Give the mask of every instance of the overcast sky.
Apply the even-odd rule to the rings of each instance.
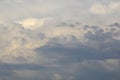
[[[0,79],[3,80],[120,80],[120,9],[119,11],[120,5],[120,0],[0,0]]]

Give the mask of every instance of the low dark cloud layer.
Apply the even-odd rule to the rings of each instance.
[[[45,68],[45,66],[43,66],[35,64],[13,64],[1,63],[0,65],[0,69],[3,70],[39,70]]]

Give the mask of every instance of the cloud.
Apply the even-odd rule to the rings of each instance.
[[[120,18],[119,20],[120,12],[119,10],[120,4],[119,0],[111,0],[102,2],[97,0],[68,0],[53,0],[0,0],[0,11],[1,9],[0,18],[0,79],[3,80],[120,80],[120,40]]]
[[[45,68],[45,66],[43,66],[36,64],[19,64],[5,63],[0,63],[0,69],[3,70],[37,70],[35,71]]]
[[[89,80],[97,80],[95,79],[101,80],[102,79],[106,80],[107,79],[112,80],[113,78],[117,80],[119,79],[118,74],[119,76],[119,70],[118,72],[114,71],[110,71],[105,68],[102,64],[105,63],[106,65],[106,62],[102,61],[96,61],[98,62],[94,61],[87,61],[83,62],[81,70],[80,68],[76,70],[78,70],[77,76],[76,74],[75,78],[76,76],[76,80],[82,79]],[[98,78],[99,76],[99,79]]]
[[[106,4],[102,3],[104,4],[100,3],[96,3],[91,6],[90,11],[91,13],[100,15],[104,15],[109,14],[114,12],[114,11],[119,9],[120,3],[118,2],[110,2]]]
[[[55,18],[49,19],[46,20],[44,24],[44,25],[38,27],[33,29],[29,28],[26,28],[22,25],[18,23],[5,24],[0,26],[0,41],[3,45],[0,45],[0,59],[2,63],[0,64],[0,68],[1,70],[5,70],[6,76],[2,75],[2,71],[1,72],[1,78],[6,79],[7,72],[11,72],[11,74],[9,74],[8,78],[13,79],[17,79],[17,80],[21,79],[30,80],[38,79],[45,80],[52,80],[56,79],[61,80],[78,80],[83,79],[87,80],[91,79],[92,80],[96,80],[99,76],[100,80],[104,73],[107,76],[103,78],[106,79],[113,79],[111,78],[119,79],[119,73],[120,75],[119,69],[120,57],[119,53],[120,51],[119,46],[120,48],[120,39],[119,37],[120,33],[120,29],[119,28],[120,24],[117,22],[107,25],[103,26],[89,25],[81,23],[78,21],[68,20],[62,19],[64,20],[59,20]],[[38,23],[31,26],[39,25],[39,22],[43,19],[39,19],[33,18],[38,21]],[[88,76],[88,78],[85,77]]]
[[[1,37],[0,37],[2,45],[0,47],[1,48],[0,53],[1,53],[0,58],[2,62],[13,63],[20,63],[18,62],[22,63],[27,62],[29,63],[34,62],[35,59],[37,55],[34,53],[32,49],[33,49],[39,46],[44,44],[44,41],[46,44],[46,40],[44,40],[45,35],[41,33],[33,32],[27,29],[26,29],[20,25],[18,24],[12,24],[14,25],[7,27],[9,26],[5,26],[1,25],[0,30],[1,28]]]
[[[0,63],[0,75],[1,79],[8,79],[6,78],[11,79],[17,79],[15,78],[22,79],[20,78],[26,79],[24,78],[29,79],[34,77],[35,79],[36,74],[37,76],[38,70],[45,69],[46,67],[36,64],[14,64]]]
[[[2,71],[0,71],[1,75],[0,75],[2,79],[8,79],[6,78],[13,79],[19,79],[17,80],[23,79],[27,80],[31,79],[30,80],[38,79],[53,80],[55,79],[60,80],[64,80],[62,79],[69,80],[76,80],[83,79],[90,80],[88,79],[94,80],[98,79],[97,78],[106,80],[107,79],[112,80],[113,78],[117,80],[119,80],[119,73],[120,75],[119,68],[119,60],[109,59],[111,60],[85,60],[80,62],[68,64],[64,64],[56,67],[56,66],[45,68],[41,68],[41,66],[37,66],[34,64],[29,65],[25,64],[1,64],[4,65],[6,66],[3,66]],[[111,62],[114,61],[115,63]],[[32,67],[32,68],[29,67],[33,66]],[[1,65],[0,66],[1,68]]]
[[[51,53],[50,56],[54,55],[60,59],[61,59],[62,55],[65,55],[67,61],[72,55],[74,60],[77,56],[78,57],[78,61],[82,59],[103,59],[119,58],[119,46],[120,44],[118,44],[120,39],[119,38],[119,23],[115,23],[110,25],[104,26],[92,26],[88,25],[78,24],[78,20],[77,22],[69,22],[69,24],[66,20],[64,23],[66,23],[61,25],[63,26],[60,26],[61,24],[59,20],[58,23],[56,19],[45,19],[47,18],[41,20],[46,20],[44,25],[42,27],[38,26],[37,28],[33,29],[29,28],[31,29],[26,28],[18,23],[14,23],[9,25],[9,28],[7,24],[4,26],[5,25],[1,25],[1,40],[0,42],[2,43],[0,52],[1,54],[0,58],[2,62],[11,63],[35,63],[40,61],[40,64],[45,64],[49,63],[48,57],[49,57],[48,53]],[[35,50],[37,49],[40,54],[36,54],[38,53],[33,50]],[[50,60],[53,61],[57,59],[58,58],[54,58]],[[56,56],[59,55],[55,53],[60,53],[61,56]],[[36,25],[39,25],[39,21],[37,18],[38,24]],[[29,27],[34,27],[36,24],[31,26]],[[102,54],[97,54],[95,53],[99,52]],[[70,54],[67,58],[68,53]],[[70,25],[74,25],[74,27],[72,26]]]
[[[114,26],[115,31],[113,30],[112,32],[111,29],[113,27],[107,26],[105,27],[107,28],[96,26],[91,26],[85,27],[87,26],[80,26],[84,28],[79,28],[82,29],[84,29],[86,32],[80,34],[84,35],[83,39],[80,41],[78,36],[76,36],[77,32],[76,34],[72,33],[71,35],[61,34],[60,35],[62,36],[57,36],[52,38],[47,44],[41,47],[35,49],[37,52],[46,56],[51,58],[51,56],[56,56],[52,58],[54,59],[63,60],[65,62],[66,60],[71,62],[72,61],[77,61],[75,60],[80,61],[85,59],[92,60],[96,59],[94,60],[115,59],[119,59],[120,57],[119,52],[120,52],[119,48],[120,44],[119,45],[120,40],[114,37],[117,36],[120,34],[118,30],[119,30],[117,26]],[[80,30],[78,28],[78,31],[82,31]],[[71,29],[71,28],[72,27],[68,28]],[[73,28],[72,29],[74,32]]]
[[[21,20],[20,21],[27,19],[36,17],[37,18],[42,18],[46,17],[59,18],[59,20],[62,16],[62,18],[66,18],[71,17],[72,19],[76,18],[79,19],[80,22],[91,24],[97,24],[101,25],[101,24],[105,25],[108,21],[108,24],[112,23],[113,20],[119,21],[119,18],[115,16],[119,16],[119,10],[115,9],[117,6],[114,5],[118,5],[119,1],[117,0],[112,0],[106,1],[108,4],[106,5],[105,5],[101,3],[98,3],[101,1],[91,0],[83,0],[85,1],[79,0],[70,0],[68,4],[68,1],[66,0],[57,1],[55,0],[50,1],[48,0],[30,0],[32,1],[26,0],[1,0],[0,7],[1,10],[0,21],[7,22],[13,22],[17,20]],[[99,4],[104,6],[104,7],[106,6],[107,10],[106,11],[110,12],[115,13],[110,15],[105,15],[101,17],[98,16],[100,15],[93,16],[95,15],[91,15],[91,13],[93,14],[90,9],[91,5],[95,5],[93,4]],[[115,8],[109,7],[108,5],[109,3],[110,6],[113,5],[114,7]],[[108,7],[111,10],[109,11]],[[8,13],[10,14],[7,14]],[[106,20],[107,19],[109,20]]]
[[[32,30],[37,28],[44,27],[42,26],[46,23],[44,22],[48,22],[46,21],[50,19],[49,18],[39,19],[33,18],[29,18],[21,21],[16,21],[16,23],[18,23],[22,25],[25,29],[28,29]]]
[[[6,71],[8,70],[0,70],[0,75],[1,79],[3,77],[9,77],[13,75],[14,74],[16,74],[12,71],[10,70]]]
[[[10,4],[14,3],[18,4],[26,2],[28,0],[16,0],[18,1],[14,0],[1,0],[0,2],[6,4]]]

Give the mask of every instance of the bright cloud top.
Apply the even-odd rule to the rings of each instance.
[[[41,27],[43,26],[47,19],[41,19],[29,18],[30,19],[26,19],[22,21],[17,21],[17,23],[22,24],[22,26],[26,29],[31,29],[32,30],[36,28]]]

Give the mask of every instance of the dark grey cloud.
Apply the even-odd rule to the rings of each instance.
[[[9,77],[13,75],[14,74],[16,73],[10,70],[0,70],[0,77],[8,77],[9,75]]]
[[[77,27],[81,25],[83,23],[79,22],[75,22],[74,20],[74,22],[70,20],[67,22],[62,22],[59,24],[55,26],[60,27],[76,27],[77,25]]]
[[[7,79],[19,80],[24,79],[25,80],[29,80],[40,79],[38,78],[40,76],[36,75],[38,76],[36,79],[33,75],[34,78],[30,78],[25,76],[26,77],[24,77],[17,75],[17,72],[22,71],[23,71],[22,74],[27,75],[28,74],[29,76],[29,73],[32,74],[31,71],[35,71],[33,72],[38,71],[39,71],[47,69],[47,67],[37,64],[18,64],[4,63],[0,63],[0,78],[2,79],[9,80]],[[23,73],[27,71],[28,71],[28,73]]]
[[[35,64],[14,64],[8,63],[10,64],[6,63],[0,63],[0,69],[3,70],[39,70],[45,68],[47,67],[41,65]]]
[[[100,79],[107,80],[114,80],[112,79],[117,80],[119,80],[120,79],[119,74],[120,76],[120,71],[119,70],[117,71],[110,71],[105,68],[99,64],[98,64],[97,60],[96,62],[89,63],[88,62],[86,66],[82,66],[82,69],[78,68],[75,74],[74,74],[76,78],[76,80],[81,80],[79,79],[86,80],[102,80]]]
[[[110,31],[106,32],[101,28],[97,26],[88,26],[88,29],[85,29],[89,31],[88,32],[85,35],[85,37],[88,41],[84,44],[79,42],[77,43],[73,43],[78,41],[77,39],[74,35],[70,35],[71,39],[72,39],[71,42],[72,44],[63,44],[60,42],[61,38],[61,37],[65,40],[62,41],[64,41],[68,38],[64,36],[53,38],[52,40],[51,38],[51,41],[49,43],[42,47],[36,49],[35,51],[38,53],[42,53],[44,54],[42,55],[51,56],[57,57],[64,56],[64,59],[59,59],[64,61],[63,62],[65,62],[65,60],[67,60],[71,62],[71,61],[78,60],[78,61],[86,59],[89,60],[100,59],[104,60],[105,59],[119,59],[120,57],[120,40],[114,38],[114,36],[116,32],[112,32]],[[68,46],[72,46],[75,45],[75,47],[69,48],[71,47],[66,47],[66,45]],[[90,31],[88,30],[91,29],[94,31]],[[108,28],[110,27],[110,29],[111,29],[110,25]],[[115,25],[114,27],[116,27]],[[119,33],[118,31],[117,33]]]
[[[114,80],[112,79],[118,80],[120,79],[119,74],[120,76],[120,69],[119,71],[120,62],[120,40],[113,37],[117,35],[115,34],[118,33],[119,35],[119,31],[117,32],[119,24],[120,23],[114,23],[118,25],[117,26],[115,25],[113,26],[115,30],[111,31],[111,26],[107,26],[108,30],[109,31],[107,31],[101,27],[97,26],[89,26],[89,25],[85,28],[83,28],[89,32],[86,33],[85,36],[86,40],[87,38],[87,42],[83,43],[80,43],[76,37],[72,35],[70,35],[68,36],[72,39],[70,44],[65,44],[61,42],[61,37],[62,37],[63,41],[63,42],[67,40],[68,37],[63,36],[60,36],[53,38],[48,42],[45,46],[37,48],[35,50],[38,54],[46,56],[49,60],[54,59],[56,60],[51,63],[51,64],[55,64],[49,69],[48,70],[49,73],[49,70],[51,74],[56,73],[60,74],[62,77],[60,80],[99,80]],[[109,62],[114,60],[116,61],[118,60],[119,62]],[[111,60],[109,61],[107,63],[107,60]],[[88,31],[90,30],[92,30],[93,31]],[[51,73],[52,70],[53,73]],[[56,64],[57,66],[54,65]],[[113,25],[112,23],[111,25]]]

